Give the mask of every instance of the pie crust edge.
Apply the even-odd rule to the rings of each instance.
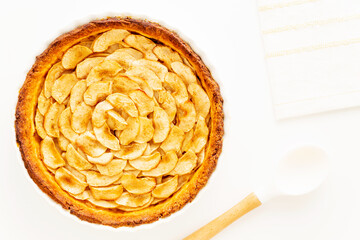
[[[40,189],[64,208],[81,219],[90,222],[115,227],[128,226],[132,227],[146,223],[150,223],[166,217],[179,210],[194,199],[198,192],[204,187],[215,168],[221,151],[224,131],[224,123],[223,102],[218,85],[213,78],[209,70],[198,55],[193,51],[191,47],[174,32],[156,23],[145,20],[126,17],[113,17],[104,19],[92,21],[56,38],[41,55],[37,56],[34,64],[28,73],[25,81],[20,91],[16,111],[15,129],[16,133],[16,140],[25,166],[30,176]],[[209,138],[204,161],[200,168],[196,171],[193,177],[176,193],[171,197],[163,202],[138,211],[119,213],[106,209],[93,207],[82,201],[77,200],[60,188],[41,160],[40,153],[40,139],[36,133],[34,122],[38,96],[41,90],[47,72],[51,67],[65,51],[80,40],[92,35],[115,28],[119,28],[138,33],[161,42],[174,49],[186,58],[194,68],[201,82],[209,97],[211,105],[211,122]]]

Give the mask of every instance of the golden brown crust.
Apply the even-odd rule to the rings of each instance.
[[[177,211],[193,200],[198,192],[204,187],[215,168],[222,149],[222,140],[224,132],[223,125],[223,102],[218,85],[212,77],[210,72],[201,59],[177,34],[153,22],[137,19],[117,17],[93,21],[60,36],[52,42],[44,52],[36,58],[34,65],[28,73],[25,82],[20,91],[16,111],[16,118],[15,125],[17,142],[27,171],[39,188],[64,208],[81,219],[90,222],[114,227],[129,226],[133,227],[141,224],[154,222],[160,218],[166,217]],[[129,30],[157,40],[174,49],[186,58],[195,69],[211,101],[211,125],[209,141],[204,162],[187,184],[170,198],[163,202],[135,212],[124,212],[107,209],[97,208],[83,201],[77,200],[61,189],[44,165],[41,160],[39,148],[40,140],[36,133],[34,122],[35,111],[39,94],[47,72],[50,68],[63,54],[69,48],[80,40],[114,28],[119,28]]]

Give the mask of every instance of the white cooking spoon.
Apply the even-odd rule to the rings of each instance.
[[[268,184],[261,187],[261,189],[250,194],[229,210],[220,216],[185,238],[185,240],[201,240],[210,239],[226,227],[245,214],[261,205],[265,202],[276,197],[283,195],[291,195],[296,196],[308,193],[318,188],[328,175],[328,158],[326,153],[320,148],[312,146],[304,146],[291,151],[280,161],[272,179],[268,179]]]

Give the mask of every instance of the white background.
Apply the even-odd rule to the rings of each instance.
[[[218,235],[215,239],[236,239],[249,240],[268,239],[285,240],[315,239],[319,240],[360,239],[359,225],[360,205],[359,175],[360,159],[360,109],[356,108],[283,121],[274,121],[258,21],[256,1],[225,0],[207,1],[146,1],[124,0],[108,1],[61,1],[4,1],[0,2],[0,74],[1,78],[0,97],[0,137],[1,156],[0,165],[0,239],[98,239],[180,239],[231,207],[254,189],[254,184],[259,181],[287,149],[297,144],[314,143],[322,146],[331,156],[332,172],[327,182],[317,191],[302,197],[283,197],[262,206],[239,220]],[[147,17],[179,32],[202,56],[220,85],[225,102],[226,122],[224,148],[216,170],[207,186],[194,202],[174,216],[157,224],[129,231],[95,227],[90,224],[81,223],[64,214],[39,193],[36,186],[29,178],[20,159],[14,141],[14,112],[18,91],[36,56],[42,52],[50,41],[60,34],[97,16],[128,14]]]

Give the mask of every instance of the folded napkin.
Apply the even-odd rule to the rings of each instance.
[[[261,31],[263,38],[275,113],[276,119],[282,119],[332,110],[360,106],[360,0],[258,0],[258,8]]]

